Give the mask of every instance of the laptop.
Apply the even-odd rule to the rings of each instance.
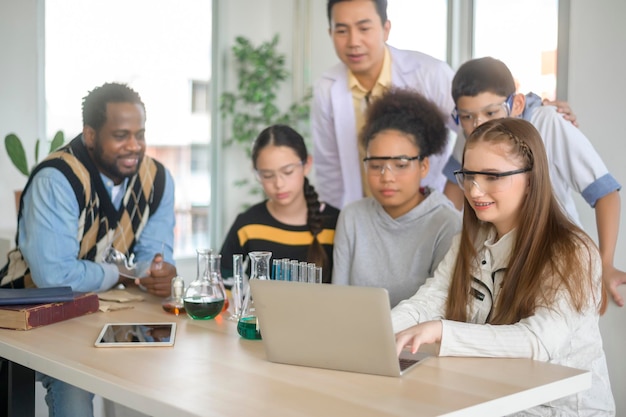
[[[257,317],[267,358],[271,362],[387,376],[399,377],[430,355],[426,353],[419,352],[414,355],[403,351],[399,360],[396,351],[395,338],[391,321],[389,297],[386,289],[369,287],[347,286],[268,280],[251,280],[250,284]]]

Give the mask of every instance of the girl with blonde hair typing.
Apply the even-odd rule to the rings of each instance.
[[[596,416],[615,415],[615,410],[598,323],[599,316],[606,307],[606,297],[602,284],[600,254],[593,241],[562,212],[552,192],[545,149],[539,133],[530,123],[520,119],[505,118],[487,122],[476,129],[469,137],[464,149],[462,169],[454,173],[465,194],[462,232],[455,239],[450,250],[434,274],[411,298],[399,304],[392,313],[398,351],[408,347],[414,352],[423,344],[440,343],[439,356],[464,356],[529,358],[592,371],[591,389],[524,411],[520,415],[557,415]]]

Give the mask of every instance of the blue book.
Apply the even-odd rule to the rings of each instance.
[[[46,303],[74,301],[74,293],[71,287],[67,286],[62,287],[36,288],[2,289],[0,289],[0,306],[15,305],[41,304]]]

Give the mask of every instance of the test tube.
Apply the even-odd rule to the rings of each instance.
[[[272,265],[272,275],[274,280],[281,280],[281,264],[280,260],[274,259],[273,258]]]
[[[315,283],[316,273],[316,265],[313,263],[308,263],[307,266],[308,273],[307,274],[308,279],[307,282],[311,283]]]
[[[287,258],[283,258],[281,262],[281,266],[282,278],[283,280],[288,281],[290,280],[290,260]]]
[[[315,278],[315,283],[321,284],[322,282],[323,284],[323,272],[322,267],[316,267],[315,270],[316,273]]]
[[[290,273],[290,277],[292,281],[298,281],[299,277],[298,279],[299,273],[298,275],[299,265],[298,260],[291,260],[290,265],[291,263]]]
[[[308,281],[307,276],[308,278],[307,267],[307,262],[303,262],[305,261],[299,263],[299,274],[298,281],[301,282],[306,282]]]
[[[233,272],[234,284],[232,289],[232,293],[235,310],[234,314],[238,317],[241,313],[243,298],[244,291],[243,290],[243,254],[233,254]]]

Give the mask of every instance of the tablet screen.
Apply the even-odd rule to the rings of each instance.
[[[169,323],[110,323],[105,325],[99,335],[95,343],[96,347],[129,347],[152,346],[173,346],[175,337],[176,327],[176,323],[171,322]]]

